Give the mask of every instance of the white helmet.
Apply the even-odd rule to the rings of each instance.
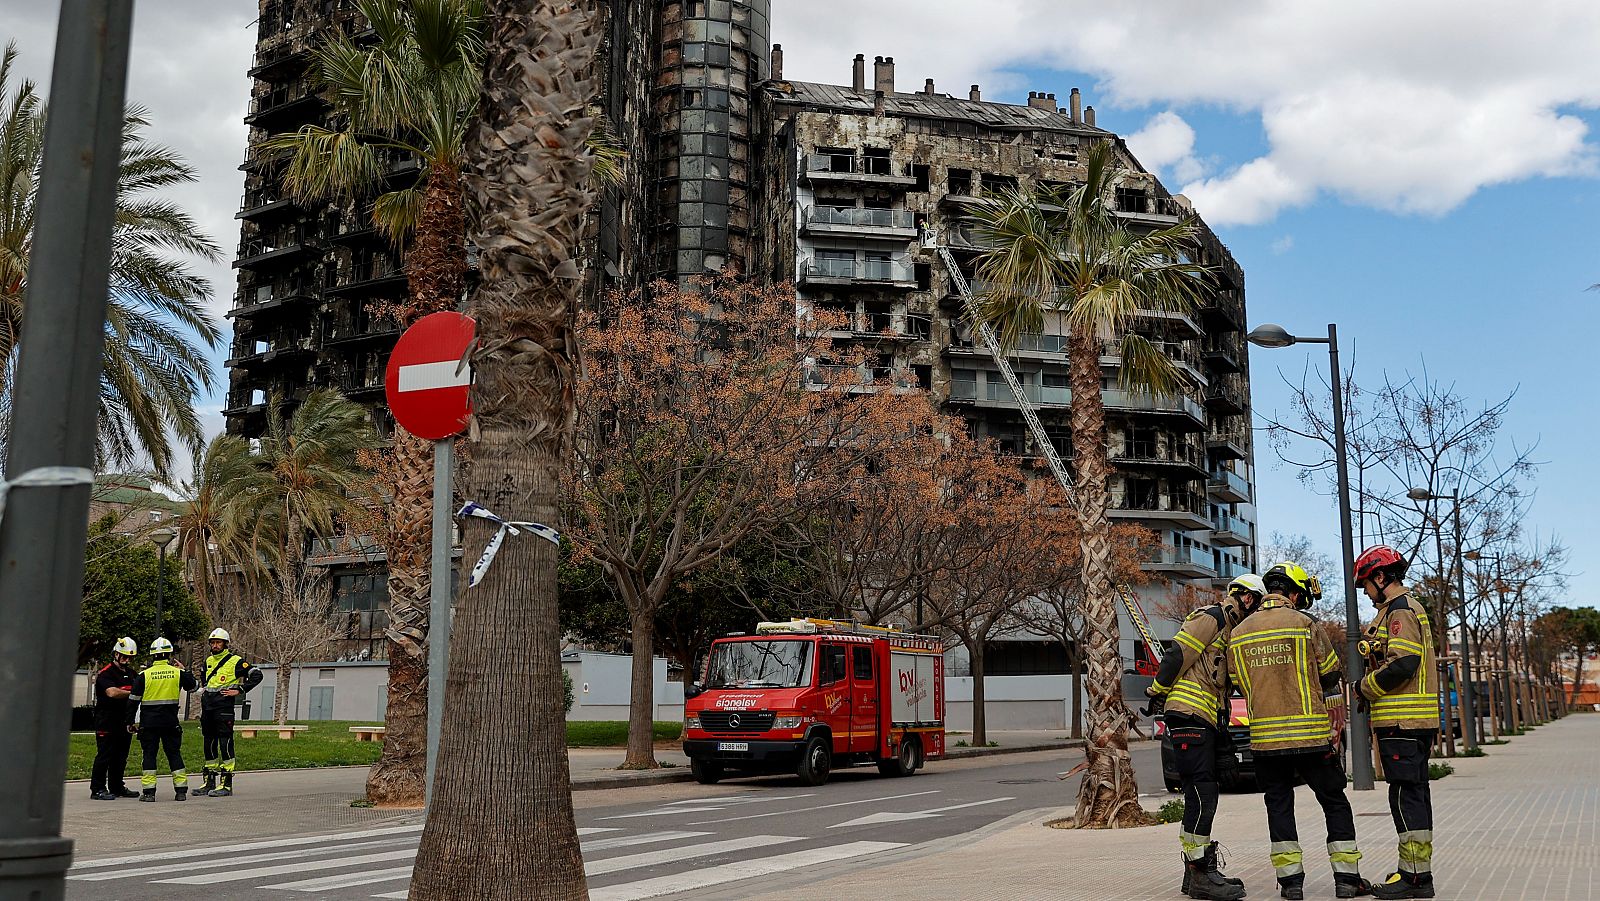
[[[173,653],[174,649],[172,643],[164,637],[159,637],[151,643],[149,650],[150,654],[155,655],[169,655]]]
[[[232,641],[229,634],[224,628],[216,628],[209,635],[208,640],[221,640],[225,642]]]
[[[130,637],[123,637],[116,641],[113,648],[114,653],[131,657],[137,655],[137,643]]]
[[[1264,598],[1268,592],[1261,576],[1253,573],[1248,573],[1239,576],[1232,580],[1228,586],[1230,595],[1235,588],[1241,588]]]

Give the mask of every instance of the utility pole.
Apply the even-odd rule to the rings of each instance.
[[[11,767],[10,777],[0,781],[0,898],[58,901],[64,897],[64,875],[71,862],[72,842],[61,833],[72,673],[76,657],[88,512],[93,475],[97,410],[133,4],[130,0],[62,0],[54,59],[36,219],[17,372],[12,388],[14,429],[7,459],[5,505],[0,511],[0,661],[26,661],[0,696],[0,755]]]

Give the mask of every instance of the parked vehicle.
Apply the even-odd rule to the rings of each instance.
[[[943,646],[937,638],[827,620],[809,619],[759,624],[755,636],[733,635],[713,642],[703,682],[694,685],[686,702],[683,748],[698,782],[712,784],[727,776],[794,772],[806,785],[821,785],[837,767],[875,763],[883,775],[908,776],[945,753],[945,704]]]
[[[1221,786],[1224,791],[1242,790],[1254,787],[1255,775],[1246,702],[1242,697],[1231,697],[1229,731],[1232,737],[1236,756],[1239,762],[1237,779],[1227,778]],[[1161,743],[1161,752],[1163,779],[1168,792],[1181,792],[1181,780],[1176,770],[1175,755],[1163,716],[1157,719],[1155,731]]]

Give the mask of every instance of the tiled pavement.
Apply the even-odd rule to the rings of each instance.
[[[1576,714],[1487,750],[1490,757],[1452,760],[1456,773],[1433,783],[1438,898],[1460,901],[1551,901],[1600,898],[1600,714]],[[1067,812],[1054,809],[1022,816],[977,835],[888,853],[866,868],[857,866],[805,883],[805,894],[815,897],[903,897],[907,886],[917,886],[916,894],[965,899],[1177,899],[1180,870],[1176,825],[1118,831],[1082,832],[1044,828],[1042,824]],[[1278,897],[1268,858],[1264,811],[1258,794],[1224,795],[1213,833],[1227,850],[1228,874],[1244,878],[1252,900]],[[1394,831],[1382,782],[1374,792],[1349,792],[1356,811],[1363,875],[1380,879],[1395,866]],[[1308,897],[1333,897],[1331,872],[1321,851],[1325,834],[1318,806],[1306,788],[1296,792],[1300,837],[1306,851]],[[792,886],[773,884],[764,899],[793,898]],[[1162,798],[1146,798],[1146,807],[1155,807]],[[892,828],[882,838],[893,841]]]

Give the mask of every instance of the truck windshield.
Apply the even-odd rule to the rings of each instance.
[[[709,663],[706,688],[791,688],[809,685],[811,680],[810,642],[795,640],[774,640],[770,641],[740,641],[720,643],[713,647]]]

